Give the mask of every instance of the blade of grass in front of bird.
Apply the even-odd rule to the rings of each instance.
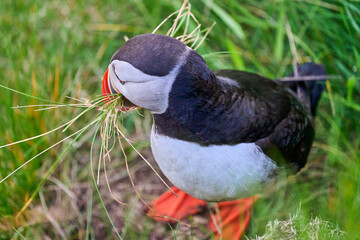
[[[167,17],[153,30],[152,34],[155,34],[163,24],[167,21],[173,16],[179,12],[181,10],[178,10],[174,12]]]
[[[351,24],[358,34],[360,34],[360,28],[358,24],[352,14],[349,8],[353,9],[359,16],[360,14],[360,10],[355,7],[352,4],[345,2],[343,3],[345,7],[345,11]]]
[[[47,135],[63,128],[68,125],[71,121],[71,120],[67,122],[66,123],[55,128],[47,132],[43,133],[39,135],[34,136],[26,139],[20,140],[15,142],[0,146],[0,149],[6,147],[7,147],[18,144],[24,142],[36,139]]]
[[[167,21],[172,18],[176,14],[177,14],[173,24],[167,32],[166,35],[173,37],[186,44],[190,44],[191,42],[190,48],[193,48],[195,50],[202,44],[209,33],[213,27],[214,27],[215,23],[205,30],[201,30],[201,25],[197,19],[191,11],[191,4],[186,0],[185,0],[181,6],[180,9],[174,12],[167,17],[157,26],[153,32],[154,33]],[[185,25],[183,34],[175,37],[176,33],[183,27],[185,21]],[[205,32],[205,36],[201,37],[201,32]],[[192,32],[188,33],[189,28],[192,28]],[[198,42],[199,38],[200,40],[199,44]]]
[[[76,116],[76,117],[71,120],[67,127],[63,129],[63,133],[64,132],[75,122],[82,116],[86,113],[93,109],[97,104],[102,103],[103,99],[101,99],[97,102],[96,102],[91,106],[87,108],[82,112]]]
[[[243,29],[239,23],[227,12],[219,6],[213,2],[212,3],[210,6],[211,9],[233,32],[235,36],[237,36],[240,40],[244,40],[246,37],[245,33],[243,30]],[[203,1],[206,5],[206,0],[204,0]]]
[[[83,131],[85,130],[90,126],[96,123],[99,120],[96,120],[94,121],[88,125],[72,134],[57,142],[44,150],[27,161],[13,171],[4,178],[1,181],[0,179],[0,184],[3,182],[19,170],[39,156],[56,146],[70,138],[75,135],[79,134]]]
[[[137,189],[130,173],[130,171],[128,163],[127,156],[124,150],[124,148],[121,142],[120,134],[118,133],[117,135],[119,144],[121,148],[122,153],[123,153],[126,169],[131,184],[134,190],[138,197],[143,203],[147,208],[153,210],[150,206],[150,205],[146,203],[146,202],[141,196],[141,195]]]
[[[56,160],[51,166],[45,176],[35,190],[31,197],[30,197],[16,216],[16,219],[23,213],[30,204],[35,197],[38,192],[45,182],[57,165],[62,157],[67,153],[70,148],[83,133],[95,123],[98,121],[96,120],[94,121],[83,128],[67,137],[53,145],[45,150],[46,151],[50,149],[58,144],[75,135],[77,135],[76,136],[66,148],[62,152]],[[7,177],[0,181],[0,183],[10,176],[9,174]],[[14,171],[11,175],[16,171],[20,169],[21,168],[19,168]],[[38,156],[38,155],[33,158],[31,159],[33,159]],[[29,161],[25,162],[28,163]],[[45,151],[41,152],[42,153]]]
[[[216,52],[215,52],[204,54],[201,56],[205,59],[208,59],[214,57],[224,55],[224,57],[227,57],[227,55],[234,54],[241,54],[239,55],[243,54],[241,52],[233,51],[218,51]]]
[[[255,28],[267,29],[269,27],[277,27],[277,24],[273,21],[264,21],[264,19],[268,18],[267,14],[266,13],[261,15],[261,17],[257,16],[250,11],[249,12],[248,7],[241,4],[235,4],[233,7],[235,8],[237,13],[238,13],[235,20],[239,23],[242,24],[246,24],[247,26],[251,26]],[[258,7],[261,8],[261,6]]]
[[[107,158],[103,157],[103,161],[104,171],[106,183],[111,196],[115,201],[122,205],[128,205],[125,203],[120,201],[113,193],[111,189],[110,184],[108,178],[108,176],[106,166],[106,159]],[[108,157],[110,160],[110,156],[108,153]]]
[[[355,76],[351,76],[351,77],[347,79],[347,85],[346,83],[347,88],[346,101],[348,104],[352,104],[353,102],[353,93],[355,89],[356,84],[356,80]],[[355,103],[355,107],[356,109],[356,105]]]
[[[329,123],[329,124],[333,125],[336,130],[339,134],[339,139],[341,139],[341,143],[348,149],[348,153],[351,153],[355,159],[357,156],[357,149],[354,148],[349,140],[343,133],[341,129],[332,118],[327,118],[327,120]],[[336,96],[334,100],[335,104],[337,102],[339,102],[352,108],[355,110],[360,111],[360,105],[356,104],[349,104],[347,100],[346,99],[342,97]]]
[[[243,59],[237,48],[238,47],[234,45],[234,43],[229,39],[226,40],[226,44],[228,51],[226,52],[230,53],[231,58],[233,62],[234,66],[237,70],[245,70],[245,67]]]
[[[277,24],[277,28],[275,40],[274,52],[275,58],[280,62],[283,56],[284,43],[285,31],[285,3],[283,2],[281,2]]]
[[[20,239],[26,240],[26,239],[21,233],[21,232],[14,227],[13,228],[13,229],[16,233],[18,235],[22,238]],[[17,236],[13,236],[16,237],[17,239]]]
[[[119,126],[115,126],[117,130],[121,137],[123,137],[134,150],[147,164],[152,170],[159,178],[163,183],[174,195],[178,197],[177,195],[163,179],[159,174],[152,166],[146,158],[135,148],[131,142],[121,131],[118,127]],[[120,140],[119,142],[121,143]]]
[[[356,66],[359,70],[360,68],[360,57],[359,50],[360,52],[360,47],[358,46],[359,49],[358,50],[355,46],[351,47],[353,48],[353,50],[356,62]]]
[[[174,29],[177,29],[178,21],[184,14],[183,15],[183,11],[186,7],[186,3],[187,5],[188,0],[185,0],[181,6],[180,9],[172,13],[168,16],[153,30],[153,34],[157,32],[161,26],[176,14],[177,14],[176,19],[175,19],[173,24],[169,30],[168,31],[166,35],[170,35],[173,30],[178,31]],[[181,24],[180,25],[181,27]]]
[[[172,232],[174,239],[175,240],[177,240],[178,233],[179,227],[180,219],[179,219],[176,226],[176,227],[175,231],[172,226],[170,226],[172,225],[168,223],[168,225]]]
[[[310,47],[305,43],[302,39],[295,35],[293,35],[294,41],[296,43],[301,47],[302,47],[305,52],[310,55],[313,61],[318,63],[322,62],[320,60]]]
[[[0,84],[0,87],[5,89],[16,93],[27,97],[39,100],[46,102],[52,103],[58,105],[68,105],[63,103],[58,102],[45,99],[33,96],[29,94],[24,93],[20,91],[10,88]]]
[[[89,106],[87,105],[82,103],[80,104],[72,104],[64,105],[50,104],[46,104],[28,105],[23,105],[11,107],[11,108],[15,109],[28,108],[41,108],[34,111],[39,111],[43,110],[54,109],[64,107],[84,107],[84,108]]]
[[[122,238],[118,231],[117,230],[108,212],[104,203],[95,178],[93,166],[93,151],[96,137],[98,132],[99,132],[101,125],[100,123],[96,130],[92,140],[90,152],[90,164],[91,174],[94,184],[95,188],[97,192],[102,206],[113,228],[119,238],[120,239],[122,240]]]
[[[186,11],[186,13],[184,13],[180,16],[180,20],[177,24],[177,25],[174,31],[174,35],[176,35],[181,28],[185,21],[187,22],[184,24],[188,25],[189,19],[189,15]],[[187,28],[188,27],[185,27],[185,31]],[[184,35],[187,33],[182,34]]]
[[[93,205],[93,193],[91,187],[90,190],[90,194],[88,203],[87,218],[86,228],[85,235],[85,240],[89,240],[89,236],[90,232],[91,224],[92,211]]]
[[[139,200],[139,196],[137,194],[136,197],[133,201],[133,202],[128,211],[126,214],[125,219],[125,224],[123,228],[122,236],[125,240],[126,234],[127,232],[131,223],[131,219],[133,215],[137,204],[138,204]]]
[[[99,184],[100,175],[101,163],[101,159],[106,157],[107,156],[108,156],[110,160],[110,154],[111,148],[109,151],[109,144],[108,142],[110,138],[111,140],[114,131],[113,126],[114,126],[114,122],[116,119],[118,115],[118,109],[116,109],[121,100],[119,97],[112,102],[108,105],[106,111],[101,115],[104,117],[102,122],[101,125],[100,130],[101,140],[102,138],[99,157],[98,165],[97,180],[97,184]],[[115,140],[114,138],[114,142],[115,144]]]
[[[174,35],[175,30],[179,20],[181,18],[182,14],[188,3],[188,0],[184,0],[184,1],[180,9],[179,8],[179,12],[174,21],[174,23],[170,29],[168,31],[166,35],[173,37]]]
[[[98,186],[100,182],[100,176],[101,164],[101,160],[103,156],[102,157],[104,148],[103,140],[102,143],[100,145],[100,150],[98,163],[97,174],[97,180],[96,182]]]
[[[204,30],[205,32],[204,36],[203,36],[198,44],[197,46],[196,44],[196,48],[195,45],[197,41],[198,40],[194,41],[194,44],[190,47],[193,47],[194,45],[194,49],[195,51],[202,45],[206,38],[213,28],[215,26],[216,22],[214,22],[210,27]],[[199,37],[200,35],[202,31],[199,33]]]
[[[130,173],[129,164],[128,166],[127,156],[124,150],[124,148],[121,142],[120,136],[121,137],[123,137],[134,149],[138,154],[141,157],[147,162],[147,161],[132,145],[129,141],[123,134],[120,130],[119,132],[119,128],[117,126],[118,131],[117,132],[118,141],[119,143],[124,157],[126,169],[127,170],[130,182],[135,192],[141,201],[147,208],[155,213],[159,214],[160,215],[156,217],[161,217],[175,221],[179,221],[179,219],[175,219],[171,217],[167,216],[162,215],[164,214],[159,213],[148,204],[141,196],[141,195],[137,189]],[[158,176],[173,194],[177,197],[178,197],[173,191],[156,172],[151,165],[149,165],[150,167]],[[189,224],[182,222],[181,223],[187,226],[191,226]]]
[[[6,147],[21,143],[41,137],[45,136],[62,128],[67,127],[62,131],[64,131],[73,123],[78,119],[79,119],[79,114],[78,116],[64,124],[54,129],[39,135],[29,138],[12,143],[1,146],[0,145],[0,149]],[[52,148],[65,141],[66,140],[82,131],[82,129],[81,129],[76,132],[63,139],[52,145],[48,148],[33,157],[24,163],[0,181],[1,184],[4,181],[23,167],[38,157]],[[95,120],[87,126],[84,128],[86,128],[91,125],[96,123],[99,120]],[[84,111],[88,111],[92,109],[95,104],[89,107]],[[16,92],[21,93],[21,92],[16,91]],[[80,116],[83,114],[81,112]]]
[[[87,112],[94,109],[100,102],[101,101],[97,101],[97,102],[84,105],[83,107],[86,108],[84,107],[88,108],[82,113],[77,116],[71,120],[49,131],[32,137],[7,144],[0,146],[0,149],[6,147],[7,147],[21,143],[39,138],[47,135],[63,128],[66,128],[62,131],[64,131],[72,124],[77,120],[81,117],[80,116],[84,114],[84,112]],[[28,97],[37,98],[36,97],[17,91],[9,88],[5,88],[7,89],[26,96]],[[27,108],[31,107],[42,106],[43,105],[26,105],[28,106],[13,107],[16,108]],[[74,105],[70,104],[62,105],[55,104],[61,106],[74,107]],[[41,100],[47,101],[46,99],[36,98]],[[79,105],[75,106],[76,108]],[[0,85],[2,88],[3,86]]]

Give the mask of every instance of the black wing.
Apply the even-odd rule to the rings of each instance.
[[[244,130],[249,129],[257,134],[250,140],[255,140],[256,144],[260,146],[266,154],[276,161],[284,158],[286,162],[294,163],[299,169],[304,166],[312,144],[314,136],[314,130],[312,126],[310,111],[302,105],[294,94],[280,83],[257,75],[245,72],[229,70],[223,70],[215,73],[219,78],[224,77],[234,80],[238,83],[239,92],[245,91],[248,96],[248,100],[239,107],[245,112],[250,112],[249,108],[256,105],[255,110],[251,110],[254,114],[253,122],[242,123],[240,127]]]

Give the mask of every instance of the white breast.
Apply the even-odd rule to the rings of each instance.
[[[261,149],[253,143],[244,143],[230,146],[226,145],[217,145],[205,146],[168,137],[156,133],[153,126],[151,134],[151,148],[156,161],[165,175],[175,186],[194,197],[208,201],[220,201],[237,199],[248,196],[258,191],[261,184],[270,180],[271,174],[277,167],[273,161],[263,153]]]

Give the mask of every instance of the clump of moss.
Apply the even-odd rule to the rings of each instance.
[[[325,239],[330,240],[344,239],[345,235],[345,232],[341,231],[337,225],[332,223],[328,221],[323,220],[317,216],[310,219],[299,217],[298,213],[294,215],[290,215],[289,219],[280,221],[281,220],[276,219],[267,223],[265,234],[261,236],[257,236],[254,238],[246,238],[252,240],[302,240],[306,239],[317,240],[321,240]]]

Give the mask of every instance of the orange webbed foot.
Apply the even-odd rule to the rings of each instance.
[[[173,191],[178,195],[176,196],[169,190],[163,194],[157,199],[150,204],[152,208],[147,213],[154,219],[158,221],[171,222],[175,222],[176,220],[180,220],[190,215],[196,214],[206,207],[206,202],[202,200],[197,199],[187,194],[176,187],[172,187],[172,191]]]
[[[255,196],[251,197],[233,201],[225,202],[221,202],[214,208],[218,207],[213,215],[212,213],[210,217],[210,222],[208,228],[215,233],[216,239],[231,240],[239,240],[244,235],[245,231],[248,226],[250,222],[251,216],[251,209],[254,203],[259,197]]]

